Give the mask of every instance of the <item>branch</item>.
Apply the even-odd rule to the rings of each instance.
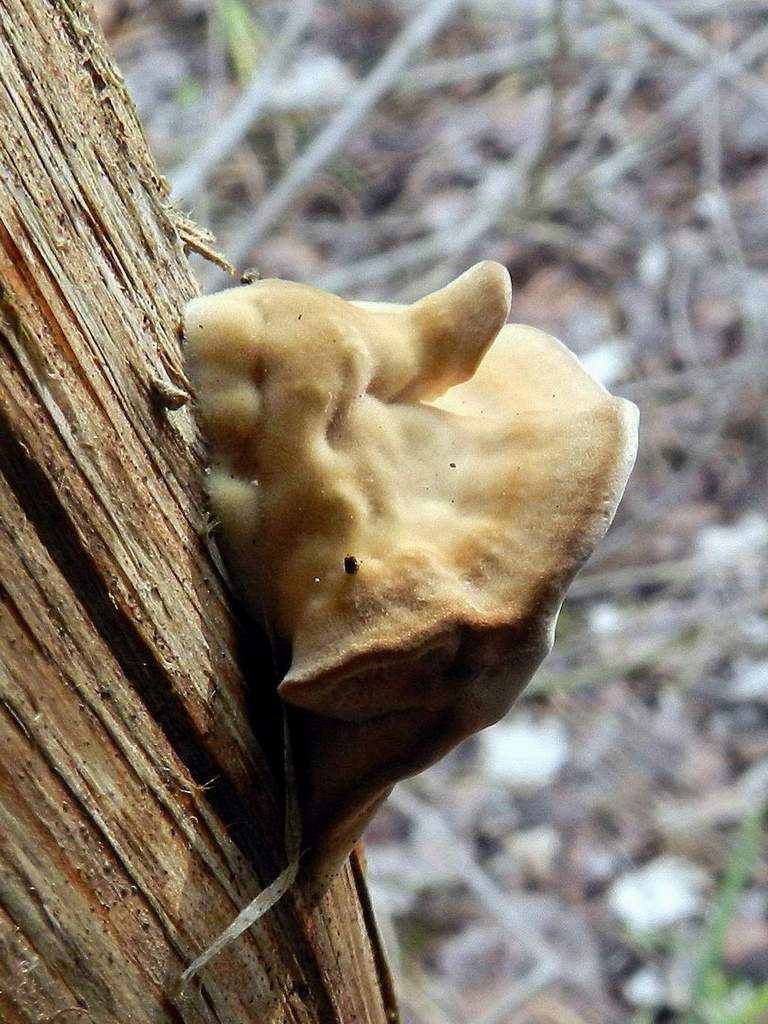
[[[257,68],[248,85],[230,112],[212,133],[206,143],[182,165],[171,172],[174,197],[192,201],[204,186],[211,173],[242,141],[265,110],[269,109],[273,86],[282,68],[304,31],[312,15],[315,5],[314,0],[298,0],[287,18],[283,29]]]
[[[256,244],[267,234],[314,175],[337,152],[375,104],[395,85],[405,64],[418,49],[425,46],[440,30],[459,5],[460,0],[428,0],[419,15],[405,26],[383,58],[326,127],[294,162],[257,209],[254,215],[231,243],[231,259],[236,265],[243,261]]]

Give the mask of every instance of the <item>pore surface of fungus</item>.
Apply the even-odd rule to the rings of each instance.
[[[305,833],[317,878],[326,878],[337,868],[394,782],[429,765],[467,735],[499,720],[551,648],[555,622],[567,585],[606,531],[635,459],[637,410],[596,383],[562,344],[534,328],[506,324],[510,302],[509,274],[499,263],[478,263],[447,287],[409,306],[349,302],[304,285],[277,280],[259,281],[191,302],[185,316],[188,362],[211,455],[209,491],[228,565],[247,605],[290,647],[291,662],[278,690],[285,701],[304,709],[297,722]]]

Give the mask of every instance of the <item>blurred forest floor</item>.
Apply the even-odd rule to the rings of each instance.
[[[768,793],[768,580],[766,341],[768,280],[768,0],[316,0],[96,0],[96,6],[161,164],[182,207],[215,232],[221,249],[242,269],[311,282],[352,297],[408,301],[440,286],[478,259],[494,258],[509,267],[514,285],[513,320],[532,323],[566,340],[599,380],[641,406],[642,451],[617,521],[565,603],[555,651],[514,713],[424,775],[401,787],[370,829],[368,846],[374,899],[393,955],[407,1024],[765,1024],[768,1020],[768,866],[763,825]],[[195,265],[205,289],[226,283],[219,269],[200,260]]]

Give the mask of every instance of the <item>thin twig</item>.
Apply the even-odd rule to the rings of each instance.
[[[665,584],[676,584],[689,585],[708,567],[701,558],[691,558],[655,563],[648,565],[638,565],[597,573],[581,575],[573,582],[569,590],[569,595],[571,599],[597,596],[602,593],[613,593],[631,590],[644,586],[653,586]]]
[[[510,899],[481,867],[466,847],[453,832],[438,810],[420,798],[408,786],[398,786],[392,793],[389,800],[412,820],[422,825],[427,824],[431,834],[440,838],[447,855],[462,879],[518,949],[522,944],[529,953],[537,957],[539,964],[555,971],[555,961],[550,947],[532,921],[521,919],[519,911]]]
[[[404,66],[416,51],[428,44],[450,18],[462,0],[432,0],[424,6],[418,17],[409,22],[396,38],[387,53],[331,121],[292,164],[258,208],[255,214],[233,241],[231,247],[233,263],[238,264],[275,224],[297,196],[319,170],[339,149],[376,103],[395,85]]]
[[[511,987],[492,1009],[479,1020],[477,1024],[506,1024],[512,1011],[525,1003],[557,979],[557,973],[551,964],[537,964],[525,980]]]
[[[586,177],[588,182],[598,191],[612,187],[627,173],[649,156],[654,140],[691,114],[713,90],[721,78],[729,76],[724,65],[716,55],[712,63],[695,76],[683,89],[678,92],[653,115],[646,122],[627,145],[591,168]],[[739,73],[762,55],[768,47],[768,27],[748,39],[730,55],[732,63],[740,69]],[[560,195],[565,187],[573,181],[564,168],[553,172],[544,192],[549,195]]]
[[[296,0],[281,33],[270,46],[267,54],[258,66],[248,85],[227,117],[223,119],[216,130],[207,141],[191,158],[171,172],[170,177],[173,184],[173,194],[176,199],[192,200],[203,187],[211,173],[237,146],[268,107],[271,93],[279,73],[308,24],[315,5],[313,0]]]
[[[536,133],[520,149],[508,166],[493,168],[476,191],[475,210],[462,225],[440,230],[422,240],[418,240],[400,248],[324,274],[313,283],[332,291],[343,291],[364,281],[366,285],[383,280],[438,258],[444,260],[460,257],[497,223],[501,215],[527,194],[530,183],[530,172],[547,143],[548,117],[540,117]],[[548,107],[551,102],[551,93],[548,88],[542,98],[542,107]]]
[[[767,110],[768,108],[768,84],[756,76],[750,74],[735,54],[730,52],[721,53],[702,37],[685,26],[667,12],[647,0],[612,0],[613,5],[649,29],[662,41],[687,57],[705,65],[718,64],[718,76],[729,80]]]
[[[489,76],[503,74],[551,60],[556,49],[557,41],[553,32],[545,32],[529,40],[506,46],[423,64],[404,72],[398,86],[398,92],[421,93],[451,85]],[[627,38],[626,23],[614,21],[578,32],[571,45],[575,56],[593,59],[597,53]]]
[[[463,253],[494,223],[494,219],[514,206],[510,189],[518,180],[517,169],[511,168],[506,187],[493,170],[480,190],[508,196],[506,201],[488,206],[479,190],[476,203],[477,213],[469,218],[462,229],[443,229],[403,247],[340,267],[319,276],[313,283],[330,290],[342,291],[356,287],[363,281],[366,285],[389,279],[400,273],[453,253]],[[714,64],[699,74],[656,113],[624,148],[585,170],[580,159],[556,167],[547,174],[541,189],[540,198],[543,205],[559,202],[582,175],[597,194],[613,186],[638,163],[647,157],[653,139],[695,110],[711,92],[724,73],[716,51]],[[755,34],[733,52],[731,59],[742,69],[763,54],[768,45],[768,27]]]
[[[723,14],[727,5],[727,11],[730,16],[745,15],[754,16],[768,11],[768,0],[728,0],[726,5],[723,0],[667,0],[670,13],[678,17],[702,17]]]

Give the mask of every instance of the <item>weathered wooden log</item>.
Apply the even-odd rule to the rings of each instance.
[[[181,1022],[373,1022],[394,1021],[396,1014],[359,863],[351,864],[314,909],[294,890],[177,996],[176,984],[181,971],[284,866],[279,709],[260,639],[236,628],[226,593],[206,546],[200,443],[188,406],[179,407],[184,387],[178,328],[181,307],[196,291],[184,249],[207,247],[203,234],[174,211],[152,162],[135,113],[88,6],[80,0],[0,0],[0,1019],[6,1024],[82,1020],[94,1024]]]

